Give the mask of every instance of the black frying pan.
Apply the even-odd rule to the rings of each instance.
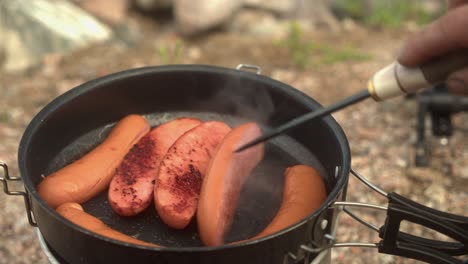
[[[63,260],[70,263],[282,263],[292,254],[296,254],[301,245],[321,245],[325,243],[323,233],[329,233],[336,218],[336,209],[329,209],[333,202],[343,199],[350,166],[350,156],[348,143],[341,129],[331,117],[313,121],[269,143],[265,160],[256,170],[243,191],[232,230],[227,237],[228,242],[251,237],[266,226],[277,210],[282,194],[284,168],[301,163],[317,167],[325,179],[329,195],[325,203],[317,210],[301,222],[271,236],[242,244],[217,247],[202,247],[197,235],[195,222],[187,230],[177,231],[167,228],[156,215],[151,207],[140,216],[133,218],[123,218],[114,214],[108,205],[105,193],[83,205],[86,211],[100,218],[111,227],[140,239],[168,246],[160,249],[132,245],[102,237],[78,227],[60,216],[47,206],[38,195],[35,187],[42,180],[41,175],[46,175],[72,161],[85,153],[104,137],[114,123],[129,113],[145,115],[153,126],[177,116],[192,116],[207,120],[222,120],[233,126],[249,120],[258,122],[265,127],[273,127],[305,112],[321,107],[315,101],[289,86],[266,77],[236,70],[201,65],[183,66],[179,65],[136,69],[107,76],[84,84],[57,98],[43,109],[32,121],[25,132],[20,144],[18,157],[20,171],[38,227],[51,249]]]
[[[284,185],[284,169],[297,164],[306,164],[318,169],[322,175],[327,175],[323,167],[314,155],[292,138],[284,136],[273,140],[266,144],[265,156],[263,160],[253,172],[251,177],[246,182],[243,189],[231,231],[226,238],[226,242],[232,242],[249,238],[260,232],[270,222],[280,206]],[[108,203],[107,192],[103,193],[83,205],[85,211],[99,218],[113,228],[136,238],[168,247],[192,247],[203,246],[198,236],[197,226],[194,220],[188,228],[182,230],[175,230],[169,227],[159,218],[152,205],[143,213],[135,217],[123,217],[115,214]],[[101,128],[96,129],[80,137],[64,148],[52,161],[46,171],[46,175],[57,170],[86,153],[107,136],[113,126],[107,125]],[[166,113],[145,115],[153,127],[165,122],[181,116],[189,116],[198,118],[204,121],[213,120],[221,120],[233,127],[237,126],[248,121],[234,116],[211,113],[183,112]]]

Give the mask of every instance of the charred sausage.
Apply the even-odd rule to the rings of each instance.
[[[156,209],[159,215],[164,222],[171,227],[177,229],[183,229],[189,224],[196,211],[202,181],[205,175],[208,164],[215,150],[227,133],[232,129],[222,122],[212,121],[202,123],[202,124],[188,131],[179,138],[169,149],[162,161],[154,191],[154,197]]]
[[[115,170],[131,147],[141,139],[150,129],[148,122],[142,117],[138,115],[129,115],[122,119],[112,130],[108,137],[99,145],[78,160],[47,176],[39,184],[37,188],[39,194],[46,202],[50,207],[55,208],[61,204],[69,202],[83,203],[103,191],[107,188],[114,174]]]
[[[190,118],[179,118],[163,124],[155,128],[141,139],[127,154],[122,162],[117,169],[115,174],[109,186],[108,199],[111,206],[116,213],[123,216],[134,216],[145,210],[150,204],[153,199],[153,193],[156,176],[159,170],[159,166],[163,157],[171,145],[184,133],[197,125],[201,124],[201,120]]]

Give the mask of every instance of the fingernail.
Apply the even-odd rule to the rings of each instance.
[[[464,80],[459,78],[450,78],[446,83],[447,86],[450,91],[456,94],[464,94],[464,95],[468,94],[468,87]]]

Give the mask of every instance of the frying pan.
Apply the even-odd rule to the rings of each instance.
[[[231,231],[226,238],[228,242],[248,238],[262,230],[271,220],[279,206],[282,196],[284,168],[296,164],[307,164],[319,170],[326,184],[328,196],[325,202],[315,211],[297,224],[269,236],[244,243],[217,247],[202,247],[196,231],[196,224],[192,223],[187,229],[180,231],[169,229],[159,218],[151,207],[136,218],[123,218],[114,214],[107,202],[105,192],[83,205],[84,209],[115,229],[140,239],[166,246],[162,248],[152,248],[124,243],[92,233],[73,224],[59,215],[40,198],[35,188],[44,176],[75,160],[91,149],[105,137],[115,123],[127,114],[139,114],[145,116],[153,126],[180,116],[191,116],[206,120],[221,120],[233,126],[249,121],[255,121],[265,128],[274,127],[302,114],[321,107],[316,101],[290,86],[261,75],[232,69],[202,65],[173,65],[140,68],[117,73],[87,82],[54,99],[34,117],[24,133],[19,146],[18,161],[25,192],[13,192],[8,189],[8,181],[18,179],[9,177],[6,164],[2,164],[5,177],[1,178],[6,193],[24,195],[29,223],[38,227],[47,244],[64,262],[72,263],[294,263],[313,258],[319,251],[330,246],[330,235],[336,222],[340,202],[344,203],[350,166],[350,152],[348,142],[341,128],[331,116],[314,120],[267,143],[265,159],[255,170],[243,189]],[[455,227],[455,239],[463,240],[465,233]],[[386,253],[404,255],[401,251],[381,250]],[[387,231],[398,231],[398,227],[387,225]],[[387,245],[383,249],[392,249],[392,241],[386,241]],[[467,249],[458,243],[455,248],[462,251]],[[460,217],[461,224],[466,224],[465,219]]]

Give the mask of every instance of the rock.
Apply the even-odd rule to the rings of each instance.
[[[126,18],[126,15],[128,4],[127,0],[75,0],[81,8],[92,14],[105,22],[109,23],[113,25],[123,23]]]
[[[242,3],[242,0],[232,0],[228,1],[218,0],[200,0],[196,1],[190,0],[175,0],[174,12],[178,31],[183,35],[190,36],[194,35],[221,25],[228,21],[231,17],[240,7]]]
[[[171,8],[173,5],[173,0],[133,0],[133,4],[139,9],[146,12],[152,12],[159,9],[164,9]]]
[[[299,20],[308,21],[314,27],[321,27],[329,29],[332,32],[336,33],[341,31],[341,26],[337,19],[333,14],[330,9],[330,0],[317,0],[313,1],[307,0],[296,0],[298,4],[296,8],[296,16]]]
[[[286,16],[292,15],[292,14],[296,9],[296,5],[297,1],[272,0],[244,0],[244,5],[248,7],[252,7],[266,10],[271,11],[279,15]]]
[[[104,41],[110,39],[112,35],[112,31],[106,26],[102,24],[81,9],[67,1],[63,0],[48,1],[48,0],[13,0],[9,1],[3,1],[0,5],[0,34],[3,38],[0,42],[0,50],[3,50],[4,56],[3,68],[8,71],[12,71],[24,69],[38,63],[45,54],[52,53],[69,51],[89,45],[92,43]]]
[[[203,55],[201,49],[198,47],[189,47],[187,53],[188,58],[192,61],[194,61],[199,60],[202,56]]]
[[[262,37],[271,37],[279,39],[284,37],[288,34],[286,24],[277,19],[274,15],[269,12],[264,11],[256,10],[243,9],[234,17],[228,28],[229,31],[252,35]]]
[[[115,39],[117,40],[126,47],[131,48],[133,48],[137,46],[143,39],[143,34],[137,23],[132,23],[131,21],[127,21],[129,22],[119,24],[113,28],[114,32]]]
[[[357,33],[361,33],[365,34],[366,33],[366,29],[360,24],[356,23],[356,21],[352,19],[348,18],[344,18],[341,22],[341,26],[343,30],[343,31],[348,32],[355,34]]]

